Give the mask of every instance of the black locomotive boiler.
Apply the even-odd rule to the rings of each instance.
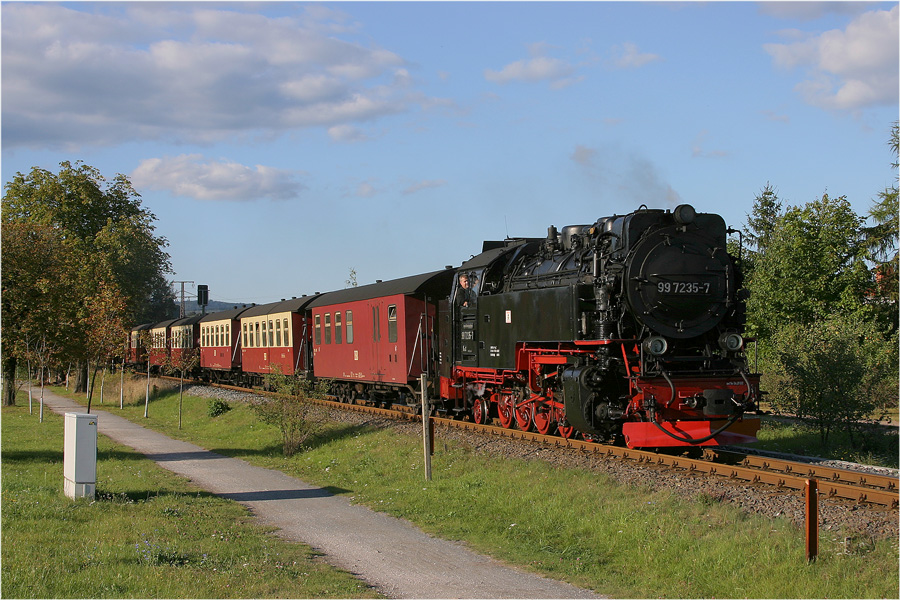
[[[726,251],[727,226],[720,215],[699,213],[687,204],[670,211],[642,209],[623,216],[604,217],[591,224],[549,229],[547,238],[521,238],[485,243],[483,252],[461,265],[449,300],[441,305],[441,395],[482,423],[496,415],[503,426],[571,436],[577,433],[596,439],[620,439],[632,447],[698,446],[753,441],[760,421],[744,417],[747,411],[755,408],[759,393],[759,376],[750,372],[744,352],[744,292],[738,262]]]

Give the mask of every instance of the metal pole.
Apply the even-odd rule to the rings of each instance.
[[[818,551],[818,512],[817,481],[814,479],[806,479],[806,486],[806,556],[809,563],[816,561]]]
[[[123,356],[120,377],[120,409],[123,409],[124,399],[124,383],[125,361],[126,360]]]
[[[422,374],[420,379],[422,406],[423,438],[425,466],[425,477],[426,481],[432,481],[431,464],[431,450],[432,446],[431,439],[432,435],[431,424],[430,409],[427,388],[428,375]]]
[[[145,405],[144,418],[148,418],[149,403],[150,391],[150,354],[148,350],[147,365],[147,377],[146,388]]]

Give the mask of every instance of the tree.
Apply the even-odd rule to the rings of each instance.
[[[4,223],[2,238],[2,268],[0,274],[2,281],[2,293],[0,305],[3,325],[3,404],[9,406],[15,404],[15,376],[18,360],[26,358],[29,346],[40,345],[47,360],[61,353],[72,350],[72,334],[78,321],[77,282],[73,273],[77,266],[79,255],[74,247],[59,230],[49,226],[27,222]]]
[[[876,285],[872,295],[883,321],[890,323],[893,329],[897,329],[898,313],[898,289],[900,285],[898,258],[898,236],[900,232],[898,198],[898,186],[896,182],[891,186],[878,194],[878,199],[869,210],[869,216],[876,224],[865,229],[866,241],[870,259],[874,264],[875,281]],[[893,155],[892,167],[897,170],[900,145],[898,141],[898,123],[894,122],[892,129],[890,145]]]
[[[19,340],[26,331],[58,341],[59,351],[64,351],[80,365],[76,390],[85,392],[87,382],[86,363],[91,354],[88,332],[92,322],[90,311],[99,295],[119,294],[124,304],[121,311],[125,322],[136,323],[164,319],[175,298],[164,276],[171,271],[166,239],[154,235],[154,215],[141,207],[140,197],[124,175],[116,175],[112,182],[107,182],[96,169],[79,163],[62,162],[58,175],[36,167],[27,175],[19,173],[6,185],[2,203],[2,216],[4,245],[3,262],[4,379],[11,383],[17,360],[23,356]],[[52,285],[40,284],[41,261],[47,262],[56,248],[65,249],[64,259],[55,260],[66,268],[54,276]],[[41,260],[30,257],[27,244],[7,255],[7,237],[12,240],[9,245],[24,244],[31,239],[48,247],[40,250]],[[26,319],[20,328],[18,314],[40,314],[42,319]],[[37,272],[30,277],[4,276],[7,270],[17,273]],[[14,392],[5,389],[4,402],[14,401]],[[65,295],[50,290],[65,289]]]
[[[782,205],[773,186],[768,182],[755,199],[751,214],[747,216],[747,225],[743,229],[748,243],[756,253],[763,254],[768,246],[773,233],[776,229],[778,220],[782,213]]]
[[[179,406],[178,429],[182,428],[183,391],[185,374],[191,372],[198,366],[200,361],[199,348],[193,347],[187,348],[173,349],[163,366],[165,370],[171,373],[178,373],[180,377],[179,392]]]
[[[354,288],[358,286],[357,277],[357,273],[355,268],[350,268],[349,272],[349,276],[347,280],[345,280],[345,287],[352,287]]]
[[[795,322],[784,325],[772,336],[769,357],[769,384],[778,389],[772,403],[776,410],[807,419],[818,429],[822,443],[826,444],[833,428],[845,429],[855,444],[854,433],[872,414],[877,421],[880,416],[877,411],[896,404],[897,396],[896,382],[897,348],[896,334],[891,344],[884,343],[884,336],[874,322],[854,321],[835,314],[810,325]]]
[[[873,279],[865,263],[866,251],[863,241],[862,220],[854,211],[845,197],[832,198],[826,194],[805,206],[788,208],[768,234],[765,251],[756,254],[748,285],[752,293],[747,303],[749,331],[764,339],[772,335],[779,325],[790,323],[808,325],[836,313],[868,319],[864,299]]]
[[[86,300],[87,315],[83,318],[82,322],[85,333],[85,355],[94,367],[91,382],[95,381],[97,373],[114,358],[123,356],[129,331],[125,315],[125,302],[117,287],[108,278],[100,279],[98,290]],[[93,393],[93,383],[89,386],[87,411],[90,412]]]

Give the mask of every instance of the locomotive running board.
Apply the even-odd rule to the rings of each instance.
[[[744,418],[711,439],[699,444],[694,444],[679,440],[664,433],[652,423],[646,422],[628,422],[623,425],[623,432],[627,446],[631,448],[697,446],[712,446],[750,443],[757,441],[756,434],[760,427],[760,420],[756,418]],[[719,421],[689,421],[667,422],[660,424],[662,428],[682,438],[700,439],[706,437],[726,423],[723,419]]]

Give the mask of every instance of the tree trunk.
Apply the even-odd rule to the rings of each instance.
[[[74,393],[86,393],[88,389],[88,368],[86,362],[78,361],[75,368],[75,382]]]
[[[15,406],[16,384],[16,377],[17,361],[16,357],[8,354],[2,361],[3,388],[2,393],[3,398],[2,402],[3,406]]]

